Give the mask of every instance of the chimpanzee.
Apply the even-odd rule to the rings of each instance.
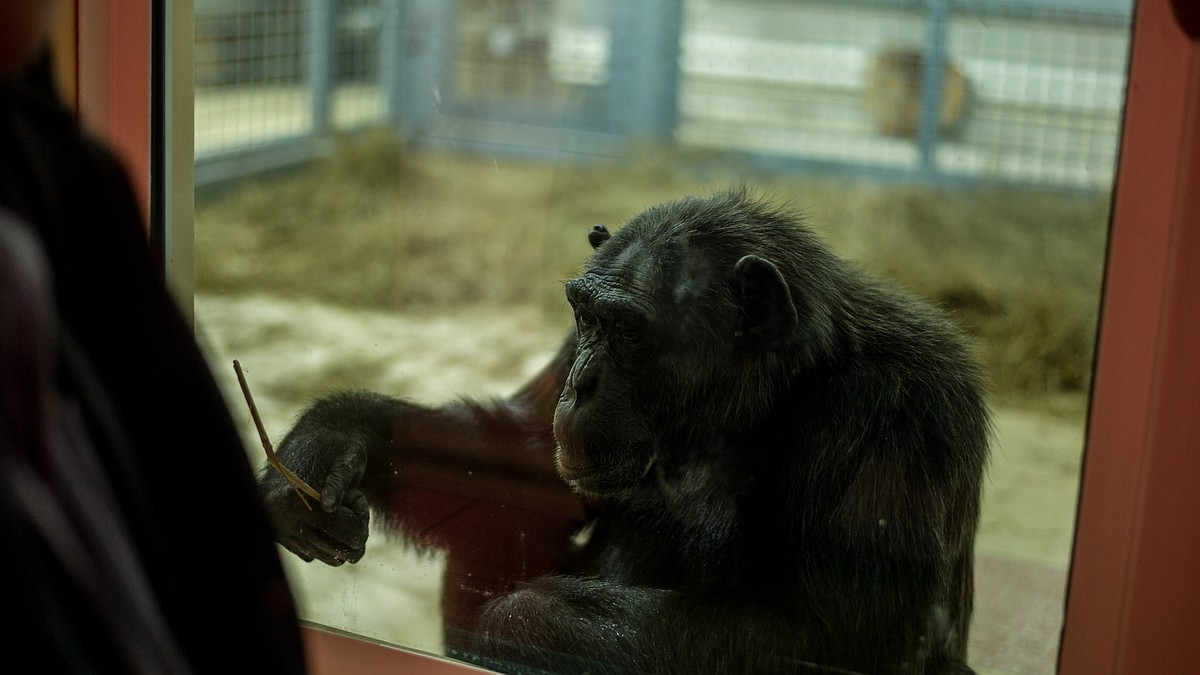
[[[362,556],[372,509],[411,539],[448,550],[445,611],[450,652],[499,669],[530,666],[567,672],[766,673],[782,672],[967,673],[966,648],[973,601],[973,549],[990,425],[979,369],[959,332],[940,313],[839,258],[791,211],[741,188],[659,204],[632,218],[613,235],[600,225],[588,237],[597,251],[565,288],[576,325],[549,365],[508,400],[462,401],[431,409],[371,392],[340,392],[317,401],[300,417],[279,448],[280,459],[322,492],[321,506],[310,511],[280,475],[266,468],[259,481],[281,543],[300,557],[336,565]]]

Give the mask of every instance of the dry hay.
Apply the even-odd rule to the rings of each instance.
[[[1089,383],[1108,215],[1108,198],[1035,191],[997,190],[938,191],[917,187],[754,174],[739,167],[702,176],[681,167],[712,163],[693,157],[654,152],[624,164],[563,165],[429,152],[407,154],[390,138],[375,135],[344,140],[338,153],[301,171],[249,181],[219,197],[197,201],[196,274],[200,291],[238,294],[263,292],[291,298],[309,298],[347,306],[434,313],[448,306],[535,306],[548,315],[566,315],[560,287],[590,253],[585,234],[596,221],[614,227],[650,204],[743,181],[797,207],[845,255],[946,308],[975,338],[999,398],[1086,394]]]

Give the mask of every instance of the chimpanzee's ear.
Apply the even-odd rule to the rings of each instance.
[[[794,335],[798,328],[798,315],[787,284],[782,274],[774,264],[762,258],[748,254],[736,263],[731,284],[734,299],[742,311],[742,322],[738,329],[738,341],[751,349],[766,349]]]
[[[598,249],[600,245],[609,239],[611,235],[603,224],[595,224],[588,235],[588,240],[594,249]]]

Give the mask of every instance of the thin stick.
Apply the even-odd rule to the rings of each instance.
[[[278,460],[260,417],[239,362],[235,358],[233,365],[240,385],[260,437],[269,464],[282,474],[287,481],[296,488],[297,492],[305,506],[311,510],[313,508],[304,497],[305,494],[319,501],[321,497],[320,493],[284,465]]]

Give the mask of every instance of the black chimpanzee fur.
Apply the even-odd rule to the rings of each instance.
[[[455,403],[432,409],[367,392],[344,392],[316,402],[299,420],[279,450],[284,461],[323,492],[324,510],[308,511],[278,474],[265,470],[260,481],[282,544],[302,557],[336,564],[362,556],[369,507],[407,526],[391,506],[405,489],[406,468],[438,461],[483,475],[499,464],[542,481],[554,470],[585,505],[588,535],[560,542],[566,557],[544,575],[509,579],[463,630],[448,632],[455,653],[480,655],[489,665],[525,664],[567,672],[772,673],[832,668],[836,672],[964,673],[973,593],[973,547],[990,426],[979,371],[960,333],[935,310],[836,257],[795,215],[738,190],[664,203],[637,215],[613,235],[600,226],[588,237],[597,251],[566,288],[576,326],[547,369],[509,400]],[[492,502],[507,503],[504,482],[489,494]]]

